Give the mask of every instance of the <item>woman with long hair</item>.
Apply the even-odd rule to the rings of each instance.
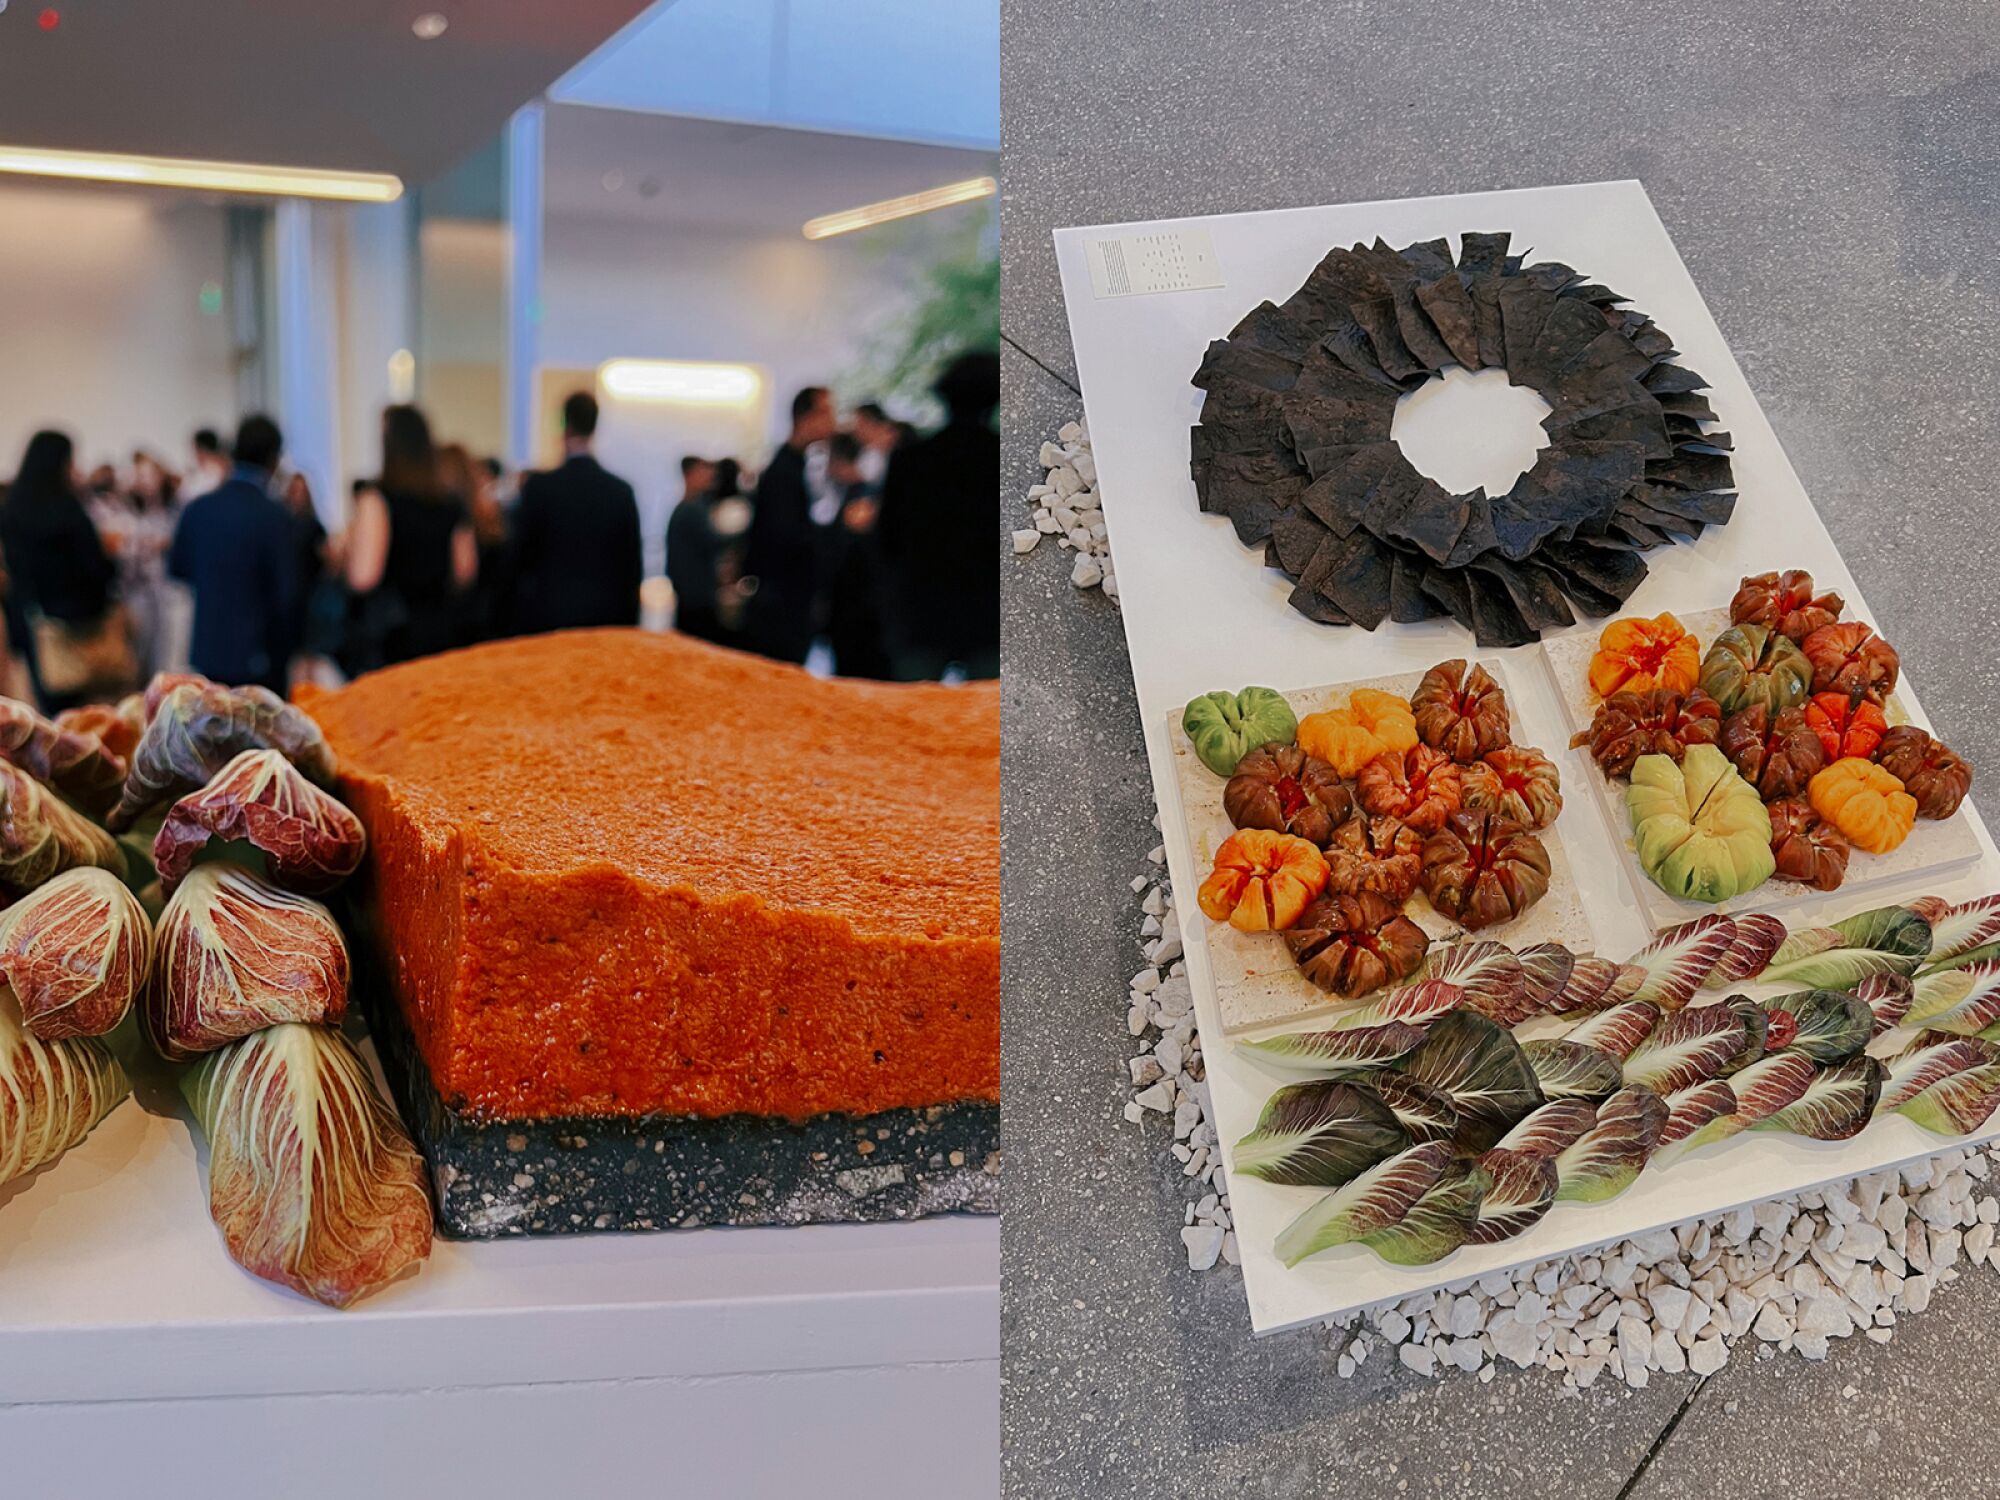
[[[364,670],[446,650],[460,642],[463,615],[462,598],[477,576],[479,554],[465,499],[446,484],[427,420],[414,405],[392,405],[383,415],[383,460],[380,478],[360,491],[347,547],[347,581],[358,602],[358,632],[350,651],[350,670]]]
[[[95,649],[99,644],[122,645],[123,618],[114,618],[113,584],[117,566],[104,547],[80,496],[73,441],[61,431],[43,430],[32,435],[0,513],[0,551],[4,551],[8,580],[6,615],[10,640],[26,659],[32,683],[44,709],[51,712],[83,702],[95,685],[92,674],[110,667],[109,652],[100,661]]]

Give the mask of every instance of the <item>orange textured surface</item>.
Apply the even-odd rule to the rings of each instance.
[[[996,684],[956,688],[817,681],[799,670],[673,636],[596,629],[495,643],[374,673],[339,691],[300,694],[341,757],[341,790],[371,834],[362,893],[399,1000],[445,1100],[482,1117],[752,1113],[793,1118],[999,1097],[999,704]]]

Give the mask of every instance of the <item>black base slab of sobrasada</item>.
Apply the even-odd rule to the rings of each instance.
[[[429,1164],[441,1235],[472,1239],[600,1231],[900,1220],[948,1212],[999,1213],[999,1110],[995,1104],[975,1102],[893,1110],[867,1116],[823,1115],[801,1123],[743,1115],[718,1118],[586,1117],[488,1121],[470,1119],[445,1105],[394,1001],[374,985],[363,986],[371,1034],[396,1103]]]

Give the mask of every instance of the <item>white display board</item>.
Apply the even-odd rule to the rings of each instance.
[[[1627,181],[1056,231],[1055,238],[1149,756],[1180,912],[1192,914],[1200,878],[1173,788],[1168,715],[1196,693],[1254,683],[1340,682],[1418,669],[1474,650],[1468,635],[1448,620],[1364,630],[1318,626],[1288,608],[1289,583],[1237,542],[1226,518],[1199,513],[1188,469],[1188,430],[1198,419],[1203,394],[1188,383],[1207,347],[1261,300],[1284,301],[1330,247],[1381,238],[1393,246],[1468,231],[1511,231],[1515,251],[1567,263],[1624,295],[1672,336],[1684,362],[1706,377],[1721,426],[1733,434],[1739,502],[1733,521],[1700,539],[1647,554],[1652,573],[1627,606],[1638,613],[1697,612],[1729,598],[1745,573],[1802,566],[1865,612],[1855,586],[1640,184]],[[1692,1152],[1604,1205],[1561,1204],[1525,1235],[1493,1246],[1461,1249],[1429,1267],[1392,1267],[1361,1247],[1345,1247],[1287,1271],[1271,1252],[1274,1236],[1314,1193],[1233,1176],[1229,1184],[1253,1328],[1266,1333],[1920,1157],[1949,1143],[1893,1116],[1838,1144],[1758,1133]],[[1094,240],[1184,232],[1199,227],[1212,253],[1211,286],[1114,297],[1094,295],[1089,260]],[[1276,1080],[1226,1043],[1201,941],[1191,932],[1185,947],[1205,1053],[1215,1126],[1224,1149],[1249,1130]],[[1614,844],[1598,819],[1564,817],[1563,832],[1603,952],[1621,959],[1649,938]],[[1927,889],[1960,900],[2000,888],[2000,856],[1975,816],[1980,860]],[[1813,922],[1926,891],[1874,887],[1858,898],[1835,895],[1786,910],[1788,922]],[[1530,646],[1512,682],[1536,724],[1564,722],[1550,674],[1526,669]],[[1466,443],[1501,437],[1471,426]]]

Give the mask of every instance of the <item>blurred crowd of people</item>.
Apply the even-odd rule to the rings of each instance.
[[[645,581],[639,508],[631,485],[596,460],[596,398],[580,392],[564,402],[562,463],[512,482],[500,463],[435,440],[423,412],[408,404],[384,411],[380,473],[355,484],[338,531],[327,531],[305,475],[285,463],[282,432],[263,414],[244,418],[227,449],[214,431],[196,432],[183,469],[141,450],[126,465],[80,472],[72,438],[57,429],[36,432],[0,499],[0,547],[11,680],[51,712],[121,692],[161,670],[191,669],[222,681],[262,683],[282,693],[301,673],[332,680],[485,639],[556,629],[640,624]],[[665,541],[675,629],[705,640],[802,664],[823,641],[837,675],[902,679],[998,675],[998,599],[992,540],[998,461],[998,362],[988,354],[955,360],[936,385],[948,417],[937,431],[919,436],[872,404],[857,406],[844,426],[826,387],[798,392],[785,442],[754,477],[735,459],[686,458]]]

